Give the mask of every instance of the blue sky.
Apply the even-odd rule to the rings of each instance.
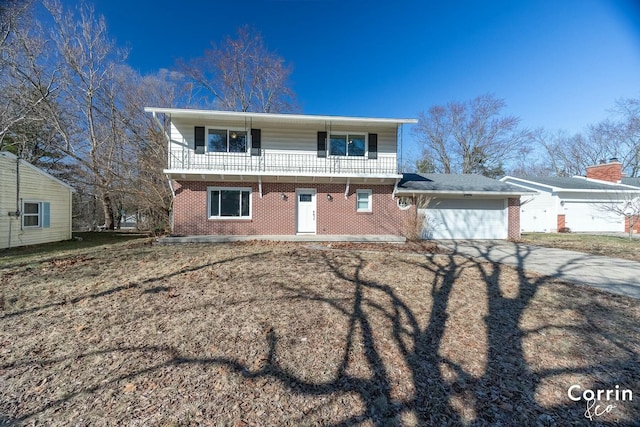
[[[143,73],[172,67],[177,59],[199,56],[213,41],[218,42],[244,24],[252,24],[263,34],[266,44],[293,65],[293,85],[304,113],[386,117],[416,117],[418,112],[454,100],[466,100],[488,92],[506,100],[508,108],[505,112],[520,117],[523,126],[578,132],[587,125],[604,119],[616,100],[623,97],[640,97],[640,6],[633,0],[439,1],[262,0],[189,1],[93,0],[97,12],[105,16],[111,36],[130,49],[129,64]],[[405,137],[410,146],[412,137],[407,130]]]

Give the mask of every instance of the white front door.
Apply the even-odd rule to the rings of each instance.
[[[297,211],[297,233],[301,233],[316,234],[316,189],[296,189]]]

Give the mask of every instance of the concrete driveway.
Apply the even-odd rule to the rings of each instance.
[[[502,241],[438,241],[439,245],[449,249],[460,255],[518,267],[544,275],[570,282],[592,286],[611,292],[635,298],[640,300],[640,263],[632,261],[552,248],[548,248]]]

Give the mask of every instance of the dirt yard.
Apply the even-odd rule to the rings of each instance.
[[[259,243],[168,246],[151,245],[149,240],[135,240],[38,258],[0,258],[0,425],[153,425],[166,426],[365,425],[521,425],[560,426],[618,422],[628,426],[640,419],[640,302],[543,278],[509,268],[431,252],[428,246],[340,246]],[[566,392],[573,384],[576,396],[587,390],[632,390],[634,400],[598,402],[601,416],[585,419],[588,401],[571,401]]]

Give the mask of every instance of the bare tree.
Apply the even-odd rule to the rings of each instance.
[[[519,120],[516,116],[502,115],[501,112],[506,105],[504,100],[496,98],[489,93],[466,102],[451,102],[444,106],[437,105],[430,108],[427,113],[419,113],[419,124],[414,129],[414,133],[423,148],[423,158],[434,165],[435,171],[442,173],[477,173],[488,176],[498,176],[504,173],[504,167],[506,163],[516,158],[518,154],[529,149],[530,131],[519,129]]]
[[[37,20],[32,17],[32,1],[21,1],[11,0],[0,4],[0,93],[0,149],[11,151],[30,161],[36,161],[46,152],[52,152],[49,148],[55,141],[48,124],[42,114],[44,102],[55,97],[58,70],[52,63],[52,54],[50,44]]]
[[[54,25],[51,32],[51,38],[57,50],[61,72],[59,101],[62,105],[62,114],[51,110],[49,117],[52,121],[64,143],[63,149],[65,154],[81,165],[86,173],[85,183],[95,188],[95,192],[102,202],[106,228],[114,229],[114,207],[112,201],[112,190],[117,174],[116,165],[119,152],[115,143],[116,136],[113,132],[119,132],[117,121],[117,107],[114,103],[114,94],[113,78],[116,67],[124,61],[126,54],[121,50],[108,38],[106,24],[103,17],[95,17],[93,8],[83,3],[78,7],[77,14],[63,9],[58,1],[53,0],[44,2],[53,19]]]
[[[612,111],[612,115],[598,123],[590,125],[582,132],[571,135],[562,131],[553,133],[540,130],[535,133],[535,140],[543,150],[541,163],[553,175],[562,176],[585,175],[587,166],[599,164],[602,160],[616,158],[622,163],[624,172],[630,177],[640,176],[640,99],[619,99]]]
[[[288,112],[297,110],[295,96],[289,82],[291,67],[286,65],[284,59],[267,48],[260,33],[247,25],[238,29],[236,38],[227,37],[221,45],[212,44],[212,49],[206,50],[204,56],[187,62],[179,61],[179,68],[199,88],[214,98],[213,105],[218,109],[233,111],[272,112]]]

